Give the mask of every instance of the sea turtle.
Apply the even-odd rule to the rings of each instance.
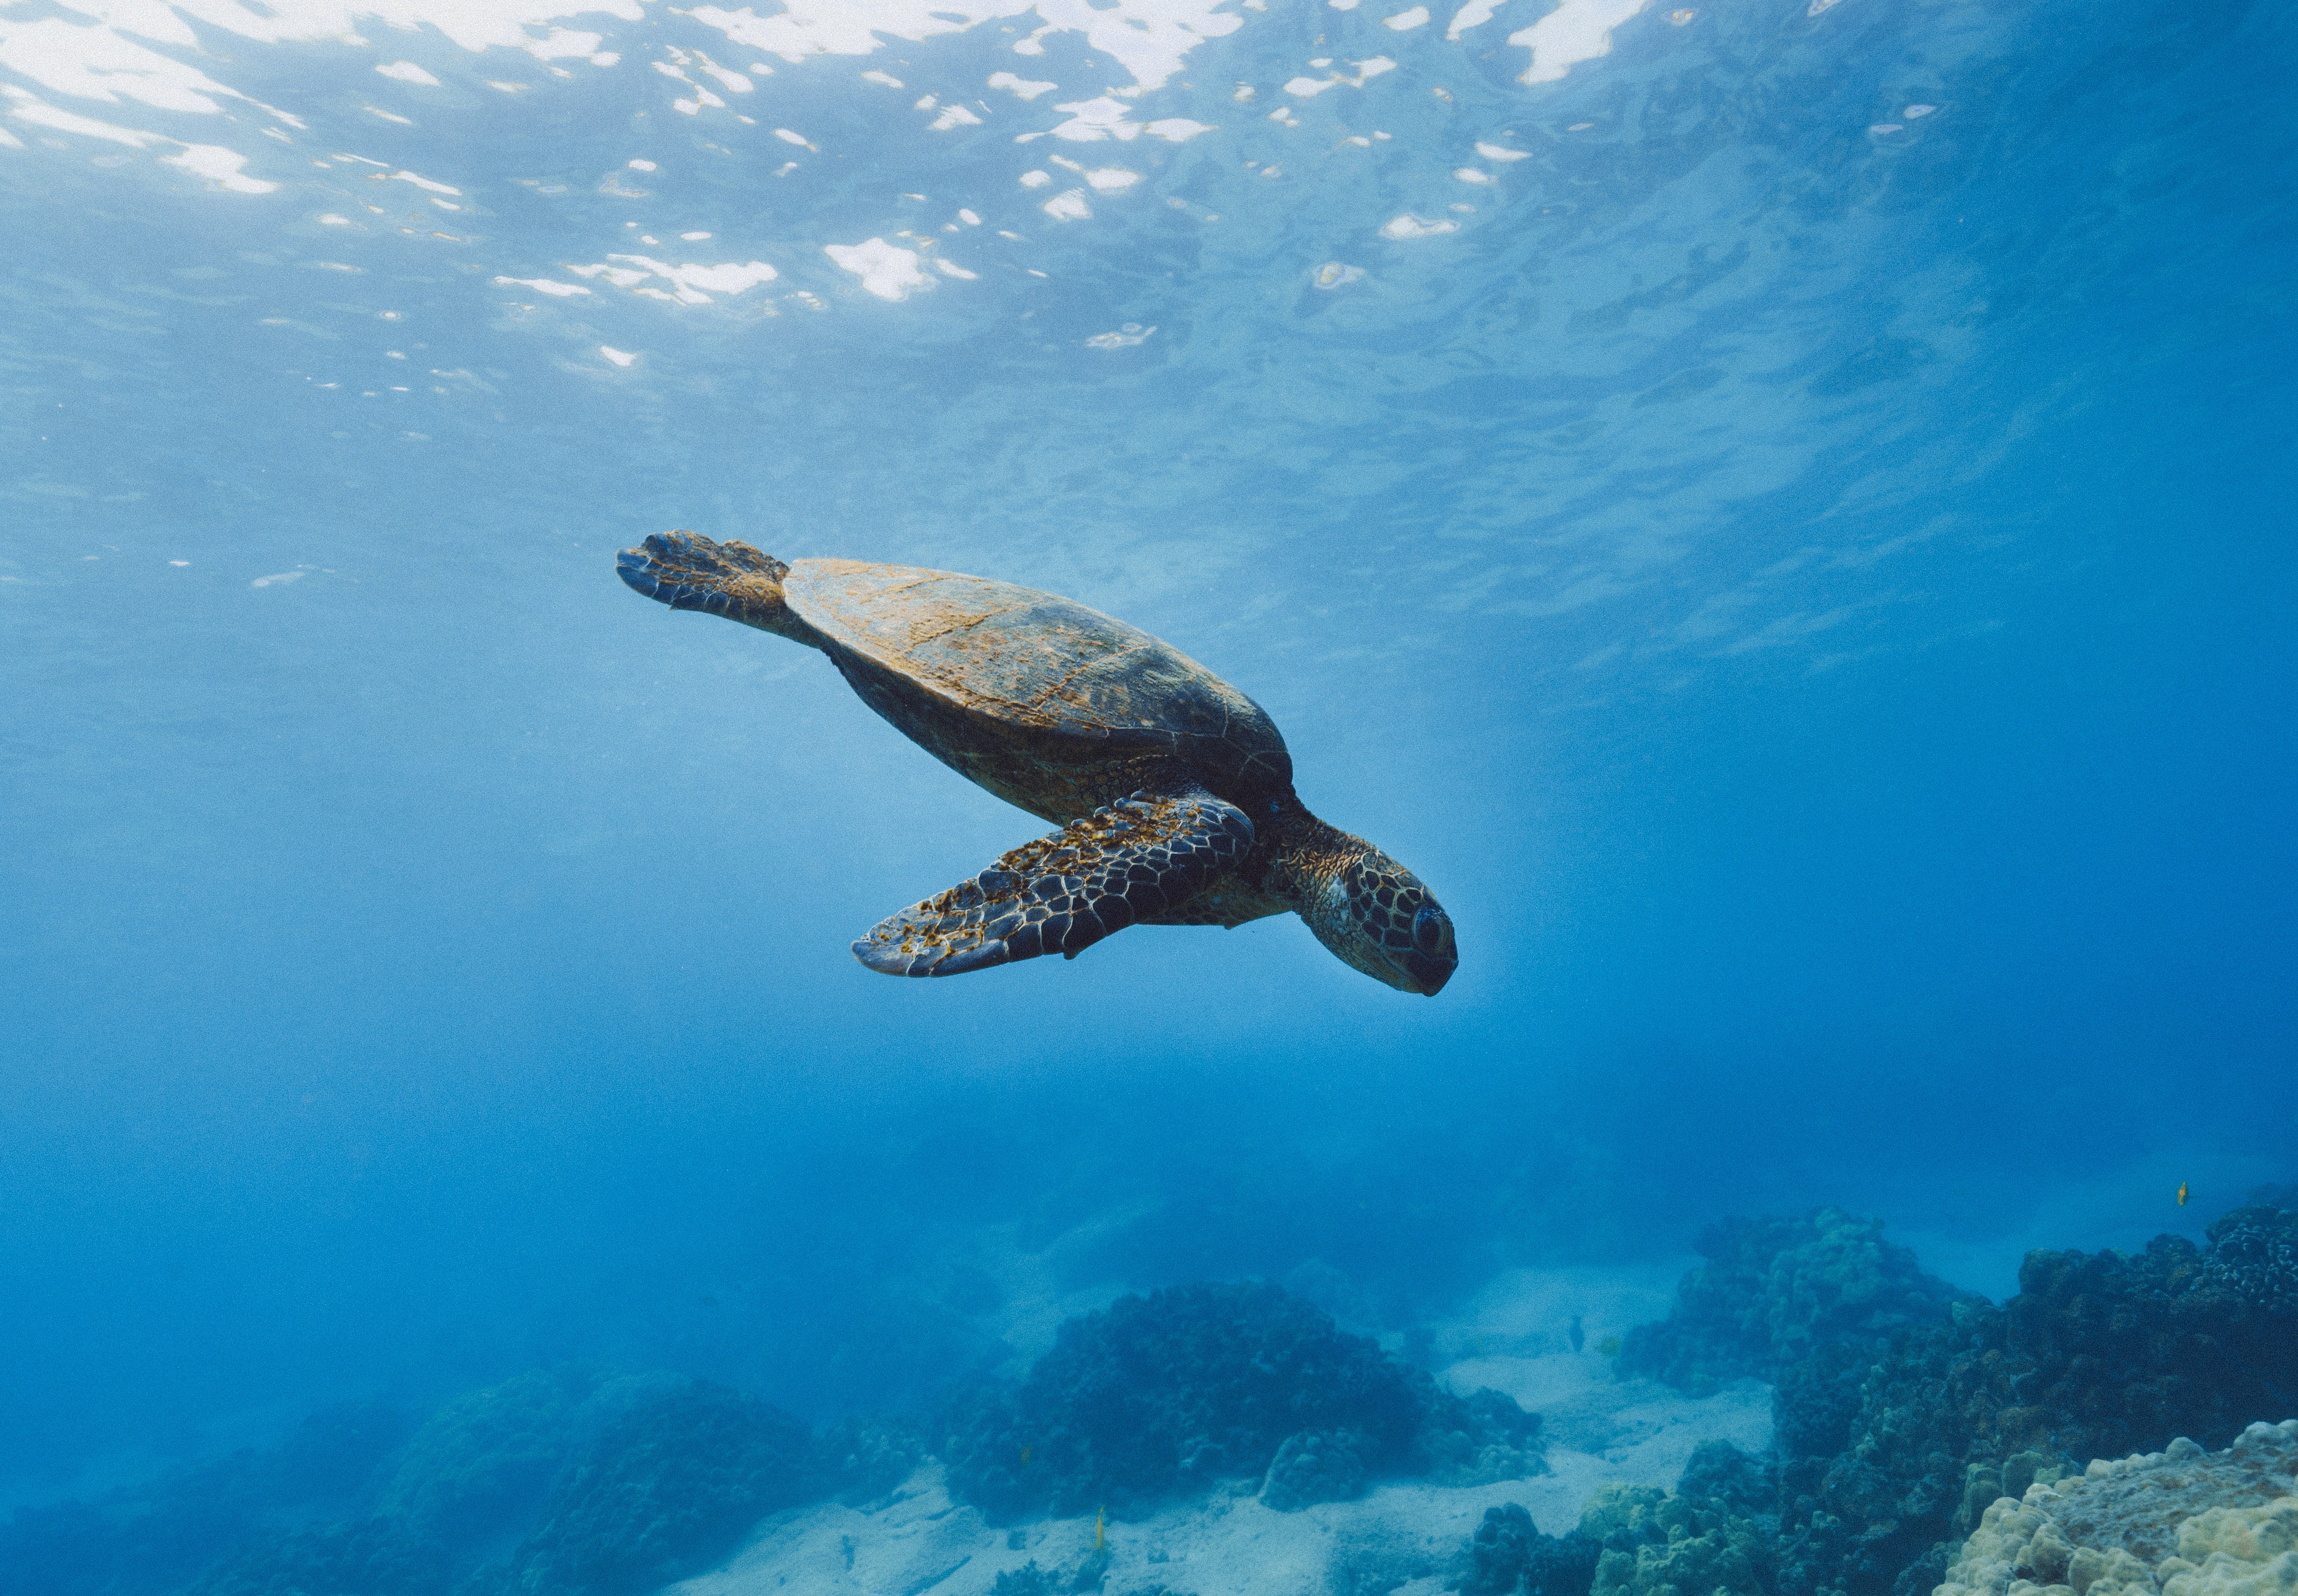
[[[921,568],[828,558],[780,561],[747,544],[678,532],[651,536],[617,557],[618,575],[637,591],[674,608],[717,614],[822,650],[868,706],[931,754],[980,786],[1062,829],[1009,852],[979,874],[884,921],[851,946],[857,960],[876,972],[913,976],[950,975],[1058,951],[1069,957],[1131,923],[1233,925],[1291,910],[1343,962],[1398,990],[1435,995],[1458,965],[1452,922],[1418,877],[1373,846],[1316,819],[1294,794],[1287,748],[1267,714],[1247,697],[1153,636],[1062,597],[981,578]]]

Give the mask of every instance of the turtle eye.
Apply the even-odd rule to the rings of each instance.
[[[1441,912],[1433,906],[1423,905],[1413,918],[1413,940],[1423,954],[1434,956],[1437,953],[1441,943],[1442,919]]]

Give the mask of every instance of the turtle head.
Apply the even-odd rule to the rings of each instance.
[[[1376,848],[1365,845],[1362,854],[1344,866],[1339,882],[1346,913],[1330,922],[1310,921],[1311,929],[1331,951],[1355,968],[1399,990],[1434,996],[1452,976],[1459,963],[1452,922],[1418,876]]]
[[[1320,942],[1344,963],[1396,989],[1434,996],[1451,978],[1459,964],[1454,928],[1444,909],[1418,876],[1370,843],[1312,820],[1294,848],[1286,850],[1282,862],[1282,889]]]

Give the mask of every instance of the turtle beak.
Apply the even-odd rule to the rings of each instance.
[[[1399,955],[1385,948],[1370,958],[1346,958],[1359,970],[1386,986],[1401,992],[1434,996],[1446,985],[1457,969],[1458,958],[1448,955],[1432,957],[1416,950]]]
[[[1434,898],[1420,887],[1410,922],[1411,946],[1401,961],[1415,989],[1432,997],[1442,988],[1458,968],[1457,945],[1451,921]]]
[[[1457,956],[1446,957],[1441,961],[1428,957],[1416,950],[1406,957],[1405,967],[1414,984],[1414,988],[1422,995],[1433,996],[1442,990],[1458,968]]]

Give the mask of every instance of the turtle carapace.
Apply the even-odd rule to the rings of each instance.
[[[1434,996],[1458,966],[1452,922],[1419,879],[1377,848],[1314,817],[1295,796],[1286,746],[1267,714],[1243,693],[1152,635],[1062,597],[985,579],[921,568],[814,558],[783,563],[746,544],[674,531],[619,553],[618,574],[633,589],[674,608],[717,614],[822,650],[867,706],[960,774],[1060,829],[1009,852],[980,873],[880,922],[852,946],[869,969],[909,976],[950,975],[1055,952],[1069,956],[1132,924],[1231,925],[1294,911],[1336,957],[1394,988]]]

